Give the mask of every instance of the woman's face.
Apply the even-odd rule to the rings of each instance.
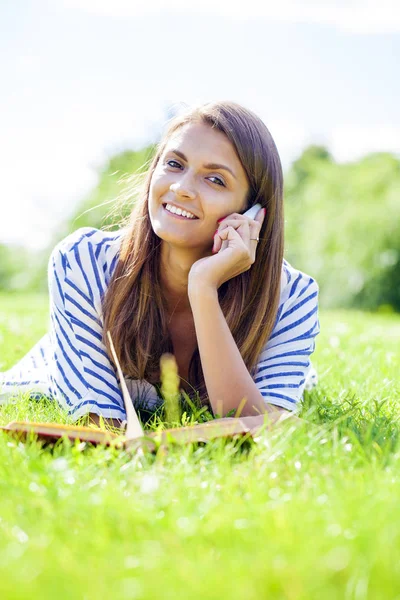
[[[184,125],[176,131],[169,139],[151,179],[149,195],[149,213],[152,226],[157,236],[169,243],[186,247],[208,250],[212,247],[215,231],[218,226],[217,220],[236,212],[242,212],[246,209],[245,201],[249,187],[245,172],[230,141],[223,133],[206,124],[197,122]],[[173,215],[165,209],[166,203],[187,211],[196,217],[191,219]]]

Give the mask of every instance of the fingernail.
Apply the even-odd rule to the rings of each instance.
[[[222,217],[224,218],[220,218],[218,221],[217,219],[217,223],[219,223],[226,217]]]
[[[219,229],[217,229],[214,234],[214,236],[218,233]]]
[[[264,208],[263,211],[263,215],[265,218],[266,212],[266,208]]]

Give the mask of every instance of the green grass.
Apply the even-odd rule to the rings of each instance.
[[[24,444],[0,433],[0,598],[15,599],[169,598],[251,600],[282,598],[292,600],[400,599],[400,475],[399,414],[400,316],[342,311],[320,311],[321,332],[312,359],[320,377],[318,387],[305,395],[302,426],[287,423],[246,443],[224,441],[174,448],[167,453],[134,458],[122,450],[61,441],[51,448],[34,441]],[[4,296],[0,296],[0,371],[12,367],[47,330],[47,298],[38,296]],[[16,418],[65,421],[65,415],[51,403],[21,398],[0,408],[0,425]]]

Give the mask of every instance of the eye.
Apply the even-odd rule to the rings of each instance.
[[[176,163],[178,166],[182,166],[176,161],[171,159],[172,160],[168,160],[167,163],[168,165],[172,162]],[[172,167],[175,168],[177,167]]]
[[[220,185],[224,187],[225,187],[225,185],[223,181],[218,177],[217,177],[214,176],[208,179],[215,179],[221,183],[217,184]]]
[[[225,184],[221,178],[214,176],[213,176],[209,178],[210,180],[213,179],[217,180],[219,183],[215,184],[224,187],[226,187]],[[178,167],[171,165],[171,168],[178,168],[182,166],[179,162],[173,159],[169,159],[171,160],[166,161],[166,164],[170,165],[170,163],[174,163],[179,166],[176,166]]]

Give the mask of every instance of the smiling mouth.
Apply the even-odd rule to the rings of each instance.
[[[163,204],[163,210],[169,215],[178,219],[189,221],[199,220],[198,219],[198,217],[191,218],[180,215],[176,213],[173,213],[167,210],[166,208],[167,204]]]

